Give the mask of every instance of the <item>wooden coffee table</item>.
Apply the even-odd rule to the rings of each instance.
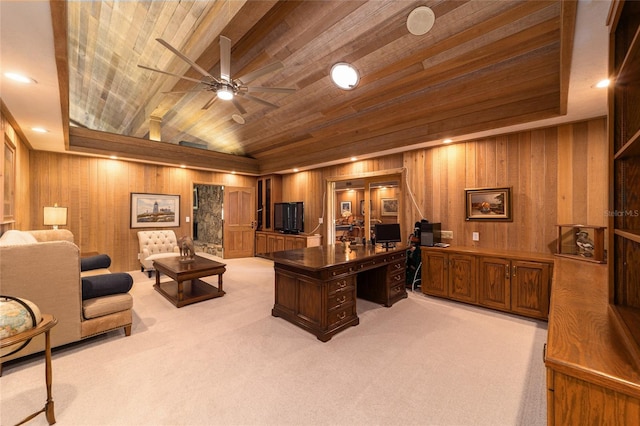
[[[207,259],[199,256],[195,256],[194,261],[187,263],[180,262],[179,257],[172,257],[160,259],[154,261],[154,267],[156,270],[156,282],[153,287],[168,300],[178,308],[187,305],[210,299],[224,296],[223,283],[223,273],[226,271],[225,264]],[[218,287],[207,283],[198,278],[214,275],[218,275]],[[173,281],[160,283],[160,273],[163,273],[173,279]]]

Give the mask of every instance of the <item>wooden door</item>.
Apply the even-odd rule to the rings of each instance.
[[[453,299],[468,302],[475,303],[477,299],[476,294],[476,260],[475,256],[456,254],[451,254],[449,257],[449,297]]]
[[[446,297],[448,296],[448,290],[447,286],[448,280],[448,256],[443,253],[435,253],[422,251],[421,285],[422,292],[425,294]]]
[[[517,261],[512,261],[511,294],[511,310],[515,313],[544,319],[548,318],[549,306],[550,270],[549,264],[535,262]]]
[[[223,232],[224,258],[254,257],[254,252],[255,230],[254,231],[255,219],[255,188],[229,187],[225,187],[224,192],[224,228]]]
[[[489,258],[483,257],[480,262],[478,286],[478,303],[485,306],[498,309],[510,309],[511,302],[510,297],[510,261],[502,258]]]

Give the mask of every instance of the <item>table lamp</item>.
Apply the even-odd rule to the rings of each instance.
[[[44,226],[53,226],[53,229],[58,229],[58,226],[65,226],[67,223],[67,207],[59,207],[56,202],[53,207],[44,207]]]

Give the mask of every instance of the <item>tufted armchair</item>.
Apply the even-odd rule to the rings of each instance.
[[[139,257],[142,272],[147,271],[150,278],[153,270],[153,261],[157,259],[176,256],[180,255],[178,242],[175,233],[171,230],[154,230],[152,231],[138,231],[139,249]]]

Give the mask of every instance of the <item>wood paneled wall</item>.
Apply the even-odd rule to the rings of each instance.
[[[282,201],[305,201],[305,230],[326,236],[326,224],[320,225],[317,218],[326,218],[326,178],[405,168],[407,183],[401,215],[404,229],[412,230],[414,222],[422,218],[442,223],[443,229],[454,231],[454,240],[446,241],[454,245],[498,248],[547,253],[554,252],[557,223],[579,223],[605,226],[608,195],[606,119],[602,118],[566,125],[423,149],[283,176]],[[113,258],[112,271],[137,270],[137,230],[130,228],[130,192],[181,194],[181,220],[177,235],[190,235],[190,224],[184,221],[185,216],[191,216],[193,182],[240,186],[255,186],[256,179],[251,177],[72,155],[32,151],[29,156],[30,184],[28,201],[29,223],[16,229],[42,229],[42,207],[54,203],[69,207],[69,227],[83,252],[97,251],[109,254]],[[464,188],[512,186],[513,222],[465,222]],[[471,241],[472,232],[480,232],[480,242]],[[26,208],[18,204],[17,215]]]
[[[454,237],[449,244],[490,248],[499,248],[546,253],[554,252],[558,223],[577,223],[605,226],[608,191],[606,186],[607,154],[606,119],[595,120],[530,131],[405,153],[404,165],[407,170],[407,180],[424,217],[432,222],[441,222],[443,230],[453,230]],[[513,222],[491,222],[465,221],[465,188],[497,187],[512,186]],[[410,217],[419,217],[416,206],[408,206]],[[472,241],[472,232],[480,232],[479,242]]]
[[[191,234],[192,223],[184,221],[186,216],[192,217],[192,193],[193,183],[208,183],[212,184],[254,187],[256,179],[252,177],[222,173],[209,172],[107,159],[34,151],[31,155],[31,205],[35,207],[31,211],[30,229],[43,229],[43,207],[55,203],[68,207],[68,229],[73,232],[76,243],[83,252],[96,252],[109,254],[112,259],[111,271],[131,271],[139,268],[137,229],[130,228],[130,192],[173,194],[180,194],[180,227],[174,229],[178,237]]]

